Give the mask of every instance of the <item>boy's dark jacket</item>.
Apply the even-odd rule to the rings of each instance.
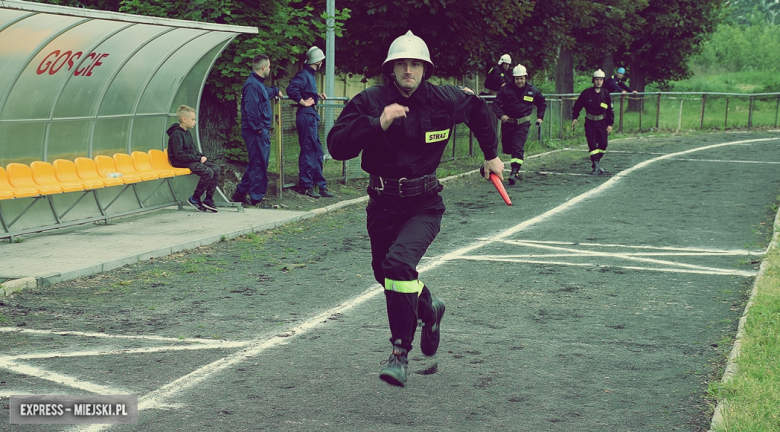
[[[190,164],[196,162],[200,162],[201,158],[204,154],[198,151],[191,134],[189,130],[185,131],[178,123],[173,123],[166,132],[169,136],[168,147],[168,158],[172,166],[177,167],[186,167]]]

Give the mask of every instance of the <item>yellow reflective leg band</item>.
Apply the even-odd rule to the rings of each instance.
[[[514,163],[523,164],[524,160],[523,159],[515,158],[511,158],[511,163]]]
[[[606,153],[606,151],[605,150],[597,149],[590,152],[589,155],[593,155],[601,153]]]
[[[423,288],[424,284],[418,280],[406,281],[398,281],[386,278],[385,281],[385,289],[401,293],[415,293],[419,295]]]

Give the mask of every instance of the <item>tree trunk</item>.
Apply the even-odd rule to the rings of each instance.
[[[646,84],[646,75],[645,71],[634,63],[631,70],[631,76],[629,84],[629,87],[638,92],[643,92]],[[641,95],[636,95],[629,100],[627,109],[628,111],[639,112],[641,105],[641,100],[645,97]]]
[[[567,49],[560,49],[556,66],[555,85],[555,92],[559,94],[569,94],[574,92],[574,88],[573,59],[571,50]],[[562,100],[563,108],[563,116],[562,121],[571,120],[571,112],[574,101],[570,98],[566,98]]]
[[[601,64],[601,68],[606,74],[607,78],[611,77],[614,73],[613,74],[614,68],[614,64],[613,55],[610,53],[605,54]]]
[[[224,162],[225,144],[237,119],[237,112],[236,101],[219,99],[216,95],[211,87],[207,85],[203,91],[198,112],[198,133],[200,140],[200,144],[203,152],[209,159],[219,160]]]

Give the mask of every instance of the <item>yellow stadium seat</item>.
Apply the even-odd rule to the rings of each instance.
[[[98,173],[104,178],[108,178],[109,174],[118,172],[114,159],[108,156],[103,155],[99,155],[94,158],[96,164]],[[136,175],[122,173],[122,177],[119,178],[126,184],[141,182],[143,180],[141,176],[136,174]]]
[[[56,178],[62,183],[77,183],[83,185],[84,189],[91,190],[105,187],[105,183],[101,180],[86,180],[82,179],[78,176],[74,162],[63,159],[58,159],[53,162],[54,171]]]
[[[140,176],[143,181],[153,180],[159,178],[159,174],[150,172],[141,173],[135,169],[132,158],[130,155],[122,153],[118,153],[113,156],[118,172],[122,173],[123,177],[128,175],[135,176]]]
[[[11,185],[8,181],[7,174],[4,168],[0,167],[0,199],[6,199],[27,197],[31,197],[40,195],[37,189],[23,189],[17,188]]]
[[[173,167],[170,163],[167,153],[167,147],[164,151],[156,150],[149,150],[149,154],[152,162],[152,166],[156,168],[173,169],[176,175],[187,175],[193,173],[187,168],[183,168]]]
[[[151,164],[151,160],[149,154],[145,152],[136,151],[131,154],[132,161],[135,168],[138,172],[142,173],[149,172],[158,174],[160,178],[167,178],[174,177],[175,173],[173,169],[158,169],[154,168]]]
[[[124,184],[124,181],[120,178],[110,178],[102,176],[98,173],[95,161],[89,158],[80,157],[75,159],[74,163],[78,177],[85,181],[100,181],[106,186],[115,186]],[[114,160],[108,159],[113,163]]]
[[[42,161],[35,161],[30,164],[33,180],[41,186],[60,186],[64,192],[73,192],[82,191],[86,188],[80,183],[62,183],[56,178],[54,168],[50,163]]]
[[[37,184],[33,179],[30,167],[26,165],[18,163],[11,163],[6,166],[7,175],[9,183],[16,188],[25,189],[36,189],[42,195],[48,195],[62,193],[63,190],[61,186],[45,186]]]

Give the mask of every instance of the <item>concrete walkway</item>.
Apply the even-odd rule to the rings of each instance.
[[[20,243],[0,242],[0,282],[5,281],[0,289],[0,297],[29,287],[49,285],[64,281],[95,274],[140,261],[206,245],[254,232],[270,229],[312,217],[366,199],[360,199],[341,202],[335,205],[307,212],[248,208],[240,212],[233,209],[223,209],[218,213],[202,213],[190,208],[178,210],[175,206],[147,213],[115,219],[108,225],[88,224],[36,234],[22,236]]]

